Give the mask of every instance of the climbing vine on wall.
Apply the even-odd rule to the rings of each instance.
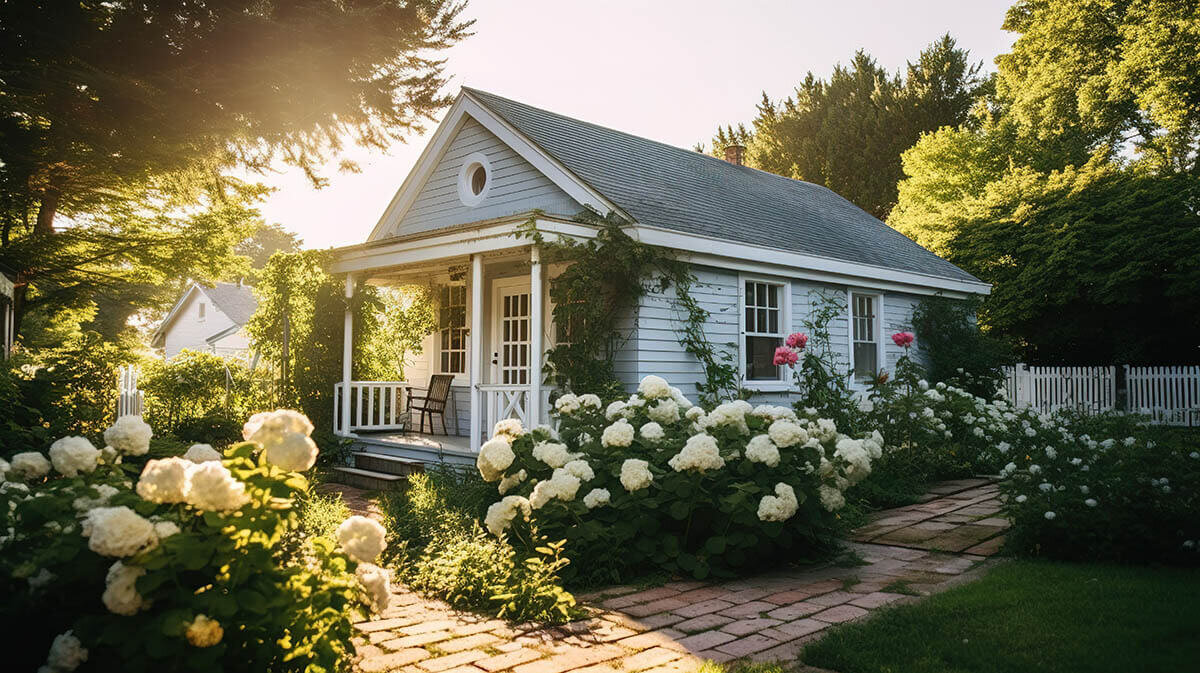
[[[698,385],[701,398],[710,401],[738,394],[738,376],[731,355],[719,351],[708,340],[702,328],[710,315],[689,292],[696,281],[687,264],[674,259],[667,251],[635,240],[624,231],[625,221],[614,213],[604,218],[590,211],[578,215],[576,221],[598,227],[596,237],[584,241],[562,237],[547,239],[535,226],[541,212],[535,212],[517,231],[537,245],[542,264],[566,263],[563,272],[549,282],[557,344],[547,352],[547,377],[550,382],[566,390],[596,392],[609,398],[621,394],[621,385],[615,370],[615,358],[632,333],[633,310],[643,296],[675,288],[676,302],[683,314],[678,335],[681,345],[702,363],[706,380]]]

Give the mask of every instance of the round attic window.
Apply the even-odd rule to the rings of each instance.
[[[480,152],[476,152],[465,158],[458,176],[458,195],[463,204],[469,207],[478,206],[486,197],[491,185],[491,168],[486,155]]]

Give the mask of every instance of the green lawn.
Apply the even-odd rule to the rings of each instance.
[[[1200,570],[1015,561],[1000,565],[982,579],[910,605],[887,610],[865,622],[836,628],[804,650],[803,663],[844,673],[999,673],[1076,672],[1099,673],[1139,673],[1196,670],[1200,657]]]

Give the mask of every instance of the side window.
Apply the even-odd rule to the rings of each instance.
[[[206,303],[202,301],[198,303],[198,320],[203,322],[206,318]]]
[[[744,285],[744,327],[741,346],[744,368],[744,380],[749,381],[781,381],[784,375],[783,368],[774,364],[775,349],[783,345],[786,331],[784,304],[787,298],[786,284],[752,280],[745,280]]]
[[[466,285],[448,285],[441,287],[439,309],[439,372],[451,374],[465,373],[467,357],[467,340],[465,316],[466,300]]]
[[[855,378],[861,380],[873,378],[880,369],[879,354],[878,323],[879,319],[877,295],[852,294],[852,341]]]

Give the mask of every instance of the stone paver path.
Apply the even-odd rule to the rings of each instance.
[[[1005,522],[998,518],[997,487],[987,479],[971,479],[938,484],[916,505],[876,513],[871,523],[856,531],[848,546],[863,563],[782,569],[756,577],[718,583],[680,581],[653,588],[613,587],[579,598],[591,611],[590,618],[557,627],[518,625],[459,611],[397,587],[390,609],[374,620],[358,624],[358,668],[365,673],[388,671],[421,673],[687,673],[700,667],[705,660],[795,661],[802,647],[832,625],[862,618],[879,608],[948,587],[1000,548]]]

